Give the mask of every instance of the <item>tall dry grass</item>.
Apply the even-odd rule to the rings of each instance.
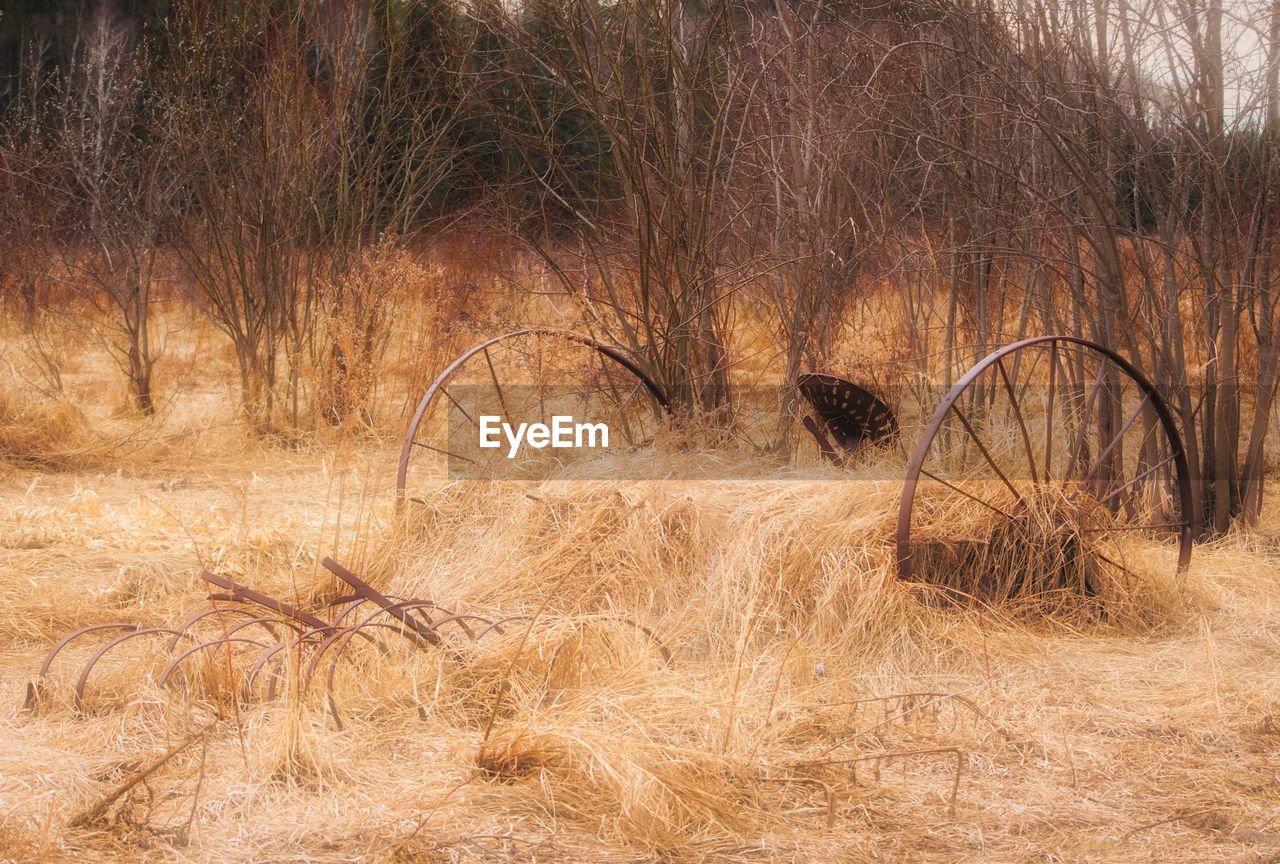
[[[1168,573],[1150,588],[1173,597],[1151,621],[1005,615],[998,608],[940,607],[894,577],[890,538],[894,484],[852,479],[822,467],[751,483],[713,478],[694,482],[452,484],[396,525],[387,506],[373,519],[359,569],[388,592],[425,596],[454,611],[531,616],[476,644],[456,637],[440,652],[355,647],[337,668],[334,691],[344,728],[337,731],[324,699],[323,676],[304,689],[299,667],[285,671],[280,701],[234,706],[216,653],[176,690],[162,691],[140,679],[167,660],[154,646],[116,657],[93,679],[82,716],[57,698],[37,717],[8,712],[4,776],[30,783],[69,812],[96,799],[127,773],[132,754],[158,752],[204,722],[224,717],[205,754],[189,751],[154,778],[155,801],[141,794],[97,825],[72,830],[57,815],[11,820],[9,851],[56,860],[62,849],[122,856],[129,850],[226,861],[325,854],[329,843],[374,860],[538,855],[558,860],[826,858],[840,849],[914,860],[954,856],[981,830],[991,858],[1026,860],[1047,843],[1070,859],[1120,848],[1131,861],[1172,844],[1192,857],[1248,848],[1240,836],[1170,822],[1118,843],[1134,827],[1208,803],[1257,826],[1269,793],[1231,789],[1232,778],[1264,765],[1266,670],[1229,682],[1275,605],[1260,599],[1249,572],[1274,553],[1235,539],[1203,552],[1185,585]],[[202,524],[194,501],[178,505],[188,532],[227,569],[272,592],[318,609],[337,589],[290,549],[289,534],[308,534],[306,493],[327,483],[315,461],[264,483],[256,503]],[[113,612],[167,621],[201,605],[193,583],[181,579],[164,591],[77,597],[75,624]],[[1263,749],[1216,768],[1183,737],[1216,728],[1222,742],[1257,742]],[[1202,796],[1170,794],[1146,767],[1158,753],[1169,777],[1205,776]],[[79,537],[107,536],[112,506],[84,510]],[[3,650],[31,658],[57,634],[51,628]],[[278,544],[241,527],[276,522],[287,512],[296,522],[277,531]],[[156,512],[142,531],[178,533]]]
[[[145,427],[148,450],[112,451],[90,466],[7,466],[0,488],[0,860],[338,860],[874,860],[1265,860],[1274,838],[1276,717],[1276,518],[1198,549],[1186,577],[1143,565],[1168,551],[1138,537],[1122,551],[1143,582],[1109,588],[1092,607],[1049,610],[1018,602],[939,603],[936,589],[897,581],[892,537],[902,457],[892,452],[845,470],[813,460],[788,467],[747,447],[707,452],[657,445],[619,456],[631,477],[672,465],[688,480],[437,482],[397,520],[391,487],[399,390],[446,361],[445,347],[506,323],[485,311],[441,327],[411,312],[389,345],[374,433],[283,446],[254,437],[235,419],[234,358],[199,324],[181,332],[167,358],[167,404],[152,421],[101,410],[92,395],[112,392],[106,359],[87,353],[67,379],[96,431]],[[152,681],[169,660],[160,641],[139,641],[104,661],[76,711],[69,691],[92,645],[74,649],[56,665],[40,712],[18,709],[42,653],[69,628],[117,619],[169,625],[206,606],[197,571],[207,566],[317,612],[343,591],[316,560],[331,553],[391,594],[426,597],[453,611],[517,618],[475,644],[453,630],[443,651],[352,643],[335,668],[332,693],[342,728],[326,696],[327,660],[308,681],[305,656],[287,657],[276,701],[238,702],[236,686],[253,654],[246,645],[193,658],[167,690]],[[157,757],[207,727],[211,729],[87,825],[69,823]],[[1017,546],[1025,557],[984,564],[1006,575],[1045,549]],[[424,267],[423,283],[451,284],[457,275]],[[520,291],[480,308],[518,310]],[[949,527],[985,539],[989,521]],[[511,269],[510,279],[536,279],[536,270]]]

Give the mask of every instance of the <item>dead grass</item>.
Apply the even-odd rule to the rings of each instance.
[[[68,402],[33,398],[15,385],[0,391],[0,457],[12,464],[30,467],[71,469],[86,463],[93,448],[93,439],[81,415]]]
[[[395,443],[366,438],[288,450],[252,442],[230,425],[222,363],[191,364],[174,407],[149,430],[150,448],[76,469],[31,461],[1,469],[0,485],[0,860],[367,861],[535,860],[594,861],[1275,861],[1280,854],[1279,592],[1280,516],[1270,509],[1262,527],[1198,547],[1187,577],[1141,569],[1159,548],[1138,540],[1122,551],[1145,579],[1103,592],[1106,615],[1034,615],[1009,604],[937,604],[936,592],[894,579],[893,525],[899,488],[889,464],[863,465],[854,476],[827,466],[777,469],[746,453],[685,454],[681,480],[441,483],[399,523],[391,512]],[[334,668],[341,731],[327,709],[322,674],[306,689],[296,661],[287,664],[278,701],[236,704],[222,654],[196,660],[170,691],[150,681],[167,658],[154,641],[110,657],[76,713],[67,695],[88,649],[72,651],[54,670],[48,703],[35,715],[19,708],[42,654],[67,629],[100,621],[173,622],[203,606],[197,569],[208,565],[311,609],[339,592],[316,559],[326,553],[354,566],[385,590],[480,614],[524,617],[476,644],[455,638],[446,652],[355,645]],[[209,739],[172,757],[93,823],[71,828],[67,822],[209,722]],[[90,414],[96,434],[142,421]],[[1021,547],[1028,565],[1046,551],[1034,543]],[[641,450],[625,458],[656,461],[673,455]]]

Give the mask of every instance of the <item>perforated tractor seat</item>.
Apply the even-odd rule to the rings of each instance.
[[[817,419],[808,415],[803,418],[804,425],[814,436],[824,455],[830,458],[852,455],[867,445],[893,442],[900,432],[895,414],[886,402],[870,391],[842,378],[826,374],[808,373],[798,376],[797,386],[801,395],[812,409]]]

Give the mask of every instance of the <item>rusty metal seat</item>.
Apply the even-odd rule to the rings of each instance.
[[[900,433],[895,413],[884,400],[868,390],[842,378],[826,374],[808,373],[798,376],[797,388],[816,416],[803,416],[803,423],[816,440],[824,456],[831,459],[847,458],[868,445],[893,442]]]

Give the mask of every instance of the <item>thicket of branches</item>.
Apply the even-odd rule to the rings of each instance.
[[[159,251],[181,260],[187,293],[234,344],[246,413],[261,430],[299,422],[302,360],[325,363],[336,381],[363,373],[386,313],[376,281],[359,275],[363,253],[388,234],[411,238],[464,211],[481,210],[508,227],[537,254],[601,332],[632,350],[683,411],[732,420],[730,331],[741,309],[763,310],[777,336],[787,381],[829,357],[845,314],[888,299],[905,325],[900,353],[916,380],[943,384],[999,343],[1041,331],[1081,335],[1115,348],[1151,372],[1178,411],[1192,458],[1201,524],[1215,531],[1258,513],[1280,353],[1276,301],[1280,175],[1280,2],[1223,5],[1223,0],[927,0],[848,5],[811,0],[533,0],[524,4],[405,0],[318,4],[295,0],[191,1],[125,15],[87,8],[69,34],[6,23],[7,103],[0,158],[5,291],[32,316],[41,285],[61,281],[96,305],[141,410],[152,410],[151,271]],[[341,385],[313,395],[317,414],[338,423],[359,409]]]

